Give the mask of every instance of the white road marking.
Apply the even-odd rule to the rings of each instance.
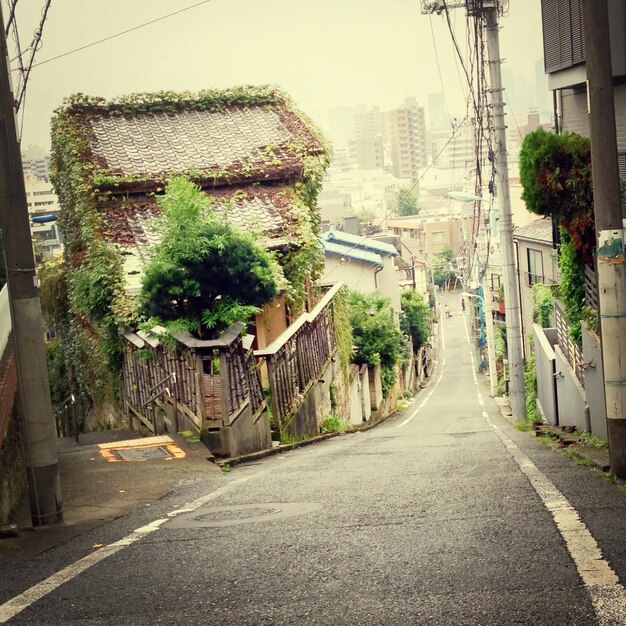
[[[93,566],[157,530],[172,517],[182,513],[190,512],[217,498],[225,492],[251,479],[269,471],[270,469],[237,479],[169,513],[167,517],[156,520],[145,526],[136,529],[121,539],[103,547],[64,568],[15,597],[0,605],[0,625],[5,623],[27,608],[65,583],[73,579]]]
[[[440,383],[443,377],[445,366],[445,357],[441,363],[441,371],[439,376],[435,384],[432,389],[428,394],[421,402],[411,413],[405,420],[396,426],[396,428],[402,428],[412,420],[418,413],[428,401],[435,391]]]
[[[578,512],[552,482],[542,473],[525,453],[487,417],[486,420],[509,452],[522,472],[527,478],[552,516],[559,532],[564,540],[568,551],[576,566],[578,572],[590,595],[598,620],[599,626],[623,626],[626,613],[626,589],[621,585],[615,572],[604,558],[595,539],[580,517]]]
[[[582,580],[588,591],[598,620],[598,626],[623,626],[626,613],[626,589],[621,585],[615,572],[604,558],[595,539],[573,506],[548,477],[540,471],[530,458],[490,419],[487,411],[483,409],[482,414],[528,480],[551,515]],[[479,403],[485,406],[479,389]],[[472,366],[475,359],[472,354]]]

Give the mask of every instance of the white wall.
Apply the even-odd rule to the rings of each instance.
[[[0,357],[3,354],[11,331],[11,319],[9,306],[8,287],[5,283],[5,285],[0,292]]]

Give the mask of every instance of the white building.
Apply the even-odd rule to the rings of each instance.
[[[368,294],[378,291],[382,297],[390,299],[397,320],[401,311],[401,289],[400,284],[407,276],[397,268],[394,261],[398,254],[396,248],[388,243],[332,229],[321,236],[325,252],[325,267],[321,282],[342,281],[351,289],[363,294]]]
[[[54,256],[61,253],[62,245],[59,235],[56,221],[60,208],[57,197],[51,183],[44,180],[38,179],[31,175],[25,175],[25,182],[26,196],[32,236],[36,254],[45,257]]]

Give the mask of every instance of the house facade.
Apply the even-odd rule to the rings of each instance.
[[[582,0],[541,0],[544,52],[544,61],[545,71],[548,77],[548,86],[555,98],[559,130],[575,132],[584,135],[589,136],[587,88],[586,83],[587,78],[585,62],[584,27]],[[612,72],[613,74],[619,169],[621,178],[626,178],[626,83],[624,79],[626,75],[626,4],[620,0],[608,0]]]
[[[388,243],[332,229],[322,234],[325,256],[325,264],[322,282],[342,281],[351,289],[363,294],[368,294],[378,291],[382,297],[388,298],[398,319],[401,311],[401,281],[407,277],[397,267],[395,263],[398,253],[395,247]]]
[[[558,265],[552,235],[552,221],[548,218],[541,218],[521,228],[516,229],[513,234],[515,249],[515,255],[519,281],[522,333],[526,355],[530,354],[530,345],[533,332],[533,285],[540,283],[549,286],[557,285],[559,281]]]
[[[323,266],[323,250],[318,237],[320,220],[316,199],[329,158],[323,138],[285,94],[269,85],[178,94],[167,92],[133,95],[111,101],[79,95],[69,99],[56,113],[52,124],[52,178],[61,206],[59,222],[64,241],[64,265],[68,291],[69,324],[60,328],[61,340],[71,346],[73,383],[107,414],[117,410],[112,401],[119,383],[118,338],[123,332],[125,408],[132,408],[146,426],[156,431],[160,424],[189,427],[203,433],[220,451],[235,454],[267,446],[269,434],[266,405],[256,373],[249,377],[252,351],[274,344],[294,319],[314,306],[311,286],[319,279]],[[258,317],[250,341],[242,342],[238,332],[209,346],[191,336],[176,335],[176,348],[137,333],[138,303],[143,270],[160,238],[156,223],[162,213],[157,199],[170,179],[180,175],[190,180],[210,198],[209,211],[238,230],[252,234],[265,248],[273,252],[285,275],[285,289]],[[330,301],[320,314],[329,317],[326,347],[294,393],[295,402],[335,351]],[[283,363],[280,349],[264,359]],[[157,416],[159,402],[163,413],[175,412],[164,420]],[[316,333],[321,322],[312,320],[309,325]],[[152,398],[142,387],[154,389]]]

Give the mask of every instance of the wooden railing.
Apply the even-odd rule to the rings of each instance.
[[[584,369],[582,366],[583,360],[582,351],[573,341],[568,331],[569,327],[567,320],[559,302],[555,300],[555,308],[554,306],[558,345],[572,368],[575,372],[577,378],[584,388]]]
[[[254,352],[256,358],[264,360],[267,366],[273,414],[281,434],[288,431],[291,422],[296,411],[304,400],[308,391],[319,379],[337,349],[333,312],[333,300],[344,283],[336,283],[309,313],[304,313],[284,332],[266,348]]]

